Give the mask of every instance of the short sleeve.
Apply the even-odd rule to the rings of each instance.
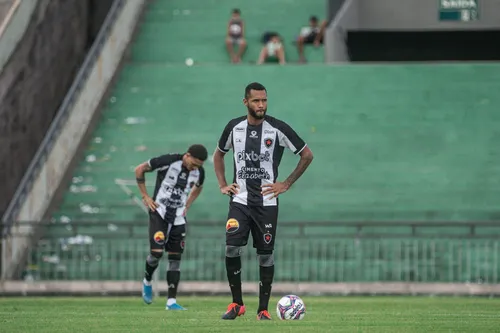
[[[218,148],[221,152],[226,153],[232,148],[232,135],[233,123],[229,122],[224,129],[219,139],[218,144]]]
[[[178,159],[177,155],[171,154],[166,154],[157,157],[151,158],[148,162],[149,166],[151,167],[152,171],[169,165],[176,161]]]
[[[199,175],[198,182],[196,184],[197,187],[201,187],[203,185],[205,177],[205,172],[203,167],[201,167],[198,169],[200,174]]]
[[[299,154],[306,146],[306,144],[302,138],[287,124],[283,122],[281,122],[278,128],[279,131],[278,135],[279,141],[281,146],[288,148],[295,154]]]

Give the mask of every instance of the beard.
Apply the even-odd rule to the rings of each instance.
[[[263,119],[265,117],[267,110],[266,108],[262,114],[258,114],[257,112],[252,109],[248,107],[247,108],[249,113],[253,118],[258,119]]]

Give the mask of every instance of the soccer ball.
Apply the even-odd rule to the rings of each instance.
[[[282,320],[301,320],[304,318],[306,311],[305,304],[301,298],[295,295],[286,295],[279,300],[277,304],[277,316]]]

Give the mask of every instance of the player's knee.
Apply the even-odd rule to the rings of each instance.
[[[274,266],[274,254],[272,253],[270,254],[258,254],[259,264],[260,266],[265,267],[269,267]]]
[[[163,252],[155,251],[151,251],[147,258],[147,263],[151,266],[157,266],[163,254]]]
[[[180,271],[180,267],[181,255],[180,253],[169,253],[168,256],[169,265],[168,270],[171,271]]]
[[[240,257],[242,253],[242,248],[241,246],[237,246],[227,245],[226,248],[225,253],[226,257],[234,258],[236,257]]]

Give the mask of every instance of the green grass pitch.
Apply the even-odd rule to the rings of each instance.
[[[307,312],[303,321],[281,321],[276,318],[275,306],[278,299],[277,295],[271,299],[270,312],[274,321],[256,321],[257,296],[245,296],[247,313],[233,321],[222,321],[220,317],[229,302],[229,297],[179,297],[178,302],[189,309],[186,311],[164,311],[164,297],[157,299],[150,305],[145,305],[140,297],[134,298],[107,297],[84,298],[80,297],[52,298],[27,297],[23,298],[0,298],[0,332],[24,332],[50,333],[65,332],[198,332],[345,332],[500,332],[500,298],[433,297],[303,297]]]

